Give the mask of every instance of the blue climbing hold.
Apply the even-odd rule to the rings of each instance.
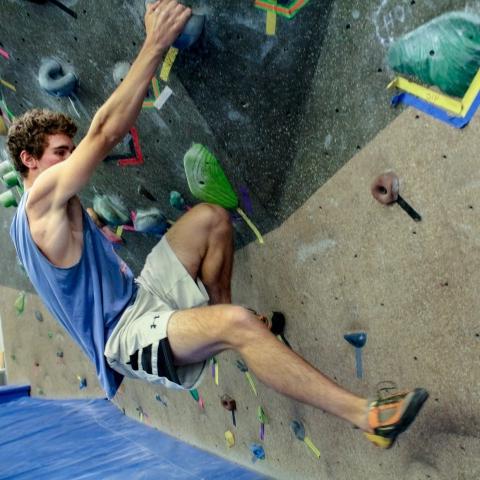
[[[256,443],[251,443],[253,444],[250,444],[249,448],[252,454],[252,461],[254,464],[257,460],[261,460],[265,459],[265,453],[264,448],[260,445]]]
[[[344,339],[354,347],[356,352],[356,372],[357,378],[363,378],[363,371],[361,351],[365,345],[367,340],[367,334],[364,332],[355,332],[353,333],[345,334]]]
[[[173,44],[173,47],[184,50],[190,47],[195,43],[196,43],[203,31],[205,23],[205,15],[192,15],[187,23],[184,28],[182,32]]]
[[[72,69],[65,64],[63,64],[54,59],[48,59],[43,61],[40,67],[38,78],[40,86],[48,93],[51,95],[59,97],[63,97],[72,95],[78,86],[78,78]]]

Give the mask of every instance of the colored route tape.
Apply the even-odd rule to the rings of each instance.
[[[8,82],[0,78],[0,82],[1,84],[15,92],[16,92],[16,90],[15,86]]]
[[[271,11],[267,11],[266,14],[266,34],[272,36],[276,35],[276,23],[277,15],[275,12]]]
[[[429,103],[449,111],[458,116],[465,117],[471,108],[480,91],[480,68],[476,74],[465,94],[461,100],[457,100],[440,93],[427,88],[410,81],[400,76],[395,78],[387,87],[387,89],[393,88],[397,88],[415,96]]]
[[[166,86],[162,91],[157,98],[154,103],[154,107],[159,110],[160,110],[173,93],[172,89],[170,87]]]
[[[274,12],[279,15],[283,16],[289,19],[293,18],[310,0],[295,0],[291,2],[288,6],[281,6],[277,5],[277,0],[255,0],[255,7],[266,11],[270,11]]]
[[[161,71],[160,75],[160,79],[164,81],[165,82],[167,82],[170,74],[171,69],[175,61],[177,55],[179,51],[179,49],[172,47],[171,47],[168,52],[164,60]]]
[[[9,53],[2,48],[0,48],[0,55],[6,59],[9,59],[10,57]]]
[[[412,94],[432,104],[436,105],[457,115],[461,114],[462,108],[461,102],[445,95],[422,86],[401,77],[396,77],[387,87],[387,89],[396,88]]]
[[[459,117],[451,115],[444,110],[423,100],[418,98],[411,94],[407,93],[402,93],[393,97],[391,101],[391,104],[396,107],[400,103],[413,107],[455,128],[460,129],[464,127],[470,122],[478,108],[480,107],[480,92],[479,92],[469,110],[464,117]]]

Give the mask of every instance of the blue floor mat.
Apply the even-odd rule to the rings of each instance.
[[[236,480],[254,480],[268,478],[238,465],[179,441],[168,435],[134,421],[121,413],[116,407],[106,400],[47,400],[29,397],[23,397],[0,405],[0,479],[52,479],[108,479],[205,480],[229,479]]]

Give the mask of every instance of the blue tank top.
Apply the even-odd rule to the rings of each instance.
[[[10,232],[18,256],[38,294],[52,314],[74,339],[94,365],[101,385],[109,399],[113,397],[123,377],[109,367],[104,356],[104,348],[107,340],[123,312],[133,301],[136,291],[133,275],[130,269],[116,254],[111,243],[103,235],[83,208],[83,251],[79,262],[74,266],[67,268],[56,267],[47,259],[33,241],[25,209],[28,193],[24,193],[11,225]]]

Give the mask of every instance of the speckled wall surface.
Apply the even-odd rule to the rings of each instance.
[[[278,308],[287,312],[287,336],[295,350],[347,388],[371,397],[379,380],[395,380],[400,387],[424,386],[432,393],[429,402],[410,432],[389,452],[379,452],[344,422],[276,395],[257,382],[258,397],[254,396],[243,374],[235,366],[237,355],[227,354],[219,356],[219,387],[208,376],[200,389],[206,408],[201,410],[190,395],[127,381],[114,400],[127,414],[227,458],[249,465],[248,443],[258,440],[257,406],[262,405],[268,417],[265,440],[266,459],[254,467],[275,478],[472,479],[479,478],[479,390],[478,251],[479,119],[460,132],[412,110],[391,110],[386,86],[392,75],[383,63],[388,42],[447,10],[479,7],[479,1],[359,1],[310,2],[292,21],[278,20],[276,37],[265,37],[265,15],[247,2],[193,2],[194,6],[208,15],[205,36],[198,46],[177,58],[169,82],[175,94],[162,111],[144,110],[137,124],[146,159],[142,167],[122,168],[104,163],[82,198],[88,205],[96,191],[122,194],[131,206],[151,204],[136,192],[141,183],[158,198],[156,205],[173,218],[178,214],[168,206],[168,191],[179,190],[190,199],[181,160],[193,140],[205,143],[216,153],[236,187],[247,186],[253,202],[253,219],[265,235],[266,245],[260,248],[247,228],[238,224],[234,301],[262,309]],[[132,59],[142,40],[142,2],[95,2],[87,0],[64,2],[79,13],[76,21],[53,6],[34,6],[26,2],[4,0],[0,14],[3,27],[0,46],[13,55],[9,62],[0,58],[0,76],[16,85],[17,93],[3,89],[9,107],[17,114],[31,106],[56,107],[75,115],[68,100],[56,100],[42,92],[35,81],[40,59],[53,55],[72,61],[80,74],[81,130],[85,131],[89,118],[113,88],[112,70],[116,62]],[[12,211],[3,209],[1,234],[2,308],[9,380],[32,382],[34,394],[53,396],[101,395],[88,363],[44,311],[44,323],[35,319],[34,311],[43,309],[37,299],[28,293],[25,312],[19,317],[12,307],[19,290],[32,290],[15,262],[7,231]],[[399,207],[382,207],[369,195],[372,178],[389,168],[398,172],[404,197],[424,216],[417,225]],[[128,233],[120,253],[137,271],[156,239]],[[364,352],[365,380],[354,378],[354,352],[341,336],[354,329],[363,329],[370,335]],[[220,406],[220,396],[226,392],[238,401],[236,447],[227,450],[223,436],[232,419]],[[293,418],[301,418],[322,455],[319,461],[293,437],[287,425]],[[88,387],[80,391],[77,376],[87,378]],[[56,353],[63,350],[63,365]]]

